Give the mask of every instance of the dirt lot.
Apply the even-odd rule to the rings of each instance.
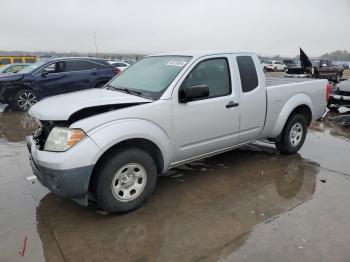
[[[140,209],[125,215],[105,215],[92,207],[84,208],[69,200],[54,196],[32,178],[24,137],[36,127],[27,114],[21,113],[7,112],[0,115],[0,261],[200,261],[349,261],[350,255],[350,204],[350,129],[346,129],[327,121],[313,123],[302,150],[298,154],[286,156],[277,154],[273,145],[259,142],[247,147],[177,168],[169,172],[167,177],[161,177],[155,193]]]

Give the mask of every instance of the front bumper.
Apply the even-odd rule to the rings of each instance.
[[[89,186],[89,182],[94,165],[91,164],[91,159],[85,159],[85,164],[76,167],[76,160],[75,163],[70,160],[73,158],[77,158],[81,161],[88,147],[94,146],[96,148],[98,147],[91,141],[85,141],[87,144],[75,152],[69,150],[65,152],[47,152],[38,150],[32,135],[27,137],[27,138],[27,145],[30,155],[30,163],[34,174],[42,184],[55,194],[61,196],[70,198],[81,199],[87,195]],[[71,167],[66,166],[73,163]],[[77,152],[79,154],[73,154]]]

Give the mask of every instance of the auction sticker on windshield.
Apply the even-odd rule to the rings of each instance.
[[[182,67],[186,65],[187,63],[187,61],[179,60],[173,60],[175,59],[171,60],[165,65],[171,66],[175,66]]]

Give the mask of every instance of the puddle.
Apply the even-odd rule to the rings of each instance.
[[[230,243],[230,253],[243,245],[255,226],[268,221],[313,197],[319,191],[335,183],[327,179],[327,183],[321,182],[326,177],[317,175],[323,167],[336,168],[337,162],[329,161],[329,154],[321,155],[320,150],[332,145],[331,152],[342,146],[349,147],[349,135],[345,129],[338,127],[328,121],[313,123],[305,145],[300,154],[288,155],[278,155],[273,146],[261,144],[252,145],[203,160],[184,165],[170,170],[167,175],[159,178],[156,191],[140,209],[124,215],[106,215],[92,207],[84,208],[69,200],[57,197],[50,193],[35,180],[26,179],[32,175],[29,165],[27,150],[23,142],[25,137],[38,127],[27,114],[12,112],[0,113],[0,150],[1,154],[0,161],[0,251],[5,260],[19,260],[23,249],[23,240],[27,237],[25,255],[26,261],[95,261],[99,260],[108,261],[192,261],[204,259]],[[345,171],[348,167],[343,163],[342,167]],[[339,162],[345,162],[341,157]]]

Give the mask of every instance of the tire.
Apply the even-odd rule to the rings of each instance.
[[[93,193],[99,206],[108,213],[124,213],[140,207],[146,198],[151,195],[155,188],[157,180],[157,168],[154,159],[146,152],[137,148],[128,148],[113,154],[109,155],[99,167],[101,167],[100,173],[93,174],[97,176],[94,182],[93,189]]]
[[[274,72],[277,72],[277,68],[275,66],[273,69]]]
[[[26,111],[28,110],[38,101],[36,96],[34,92],[31,90],[27,89],[23,89],[16,93],[13,100],[11,108],[16,111]]]
[[[335,82],[338,83],[341,81],[342,75],[339,73],[337,73],[335,78]]]
[[[275,142],[276,147],[279,152],[283,154],[292,154],[297,152],[302,146],[305,140],[307,131],[307,120],[303,115],[299,114],[293,114],[289,119],[282,131],[281,136],[279,140]]]

